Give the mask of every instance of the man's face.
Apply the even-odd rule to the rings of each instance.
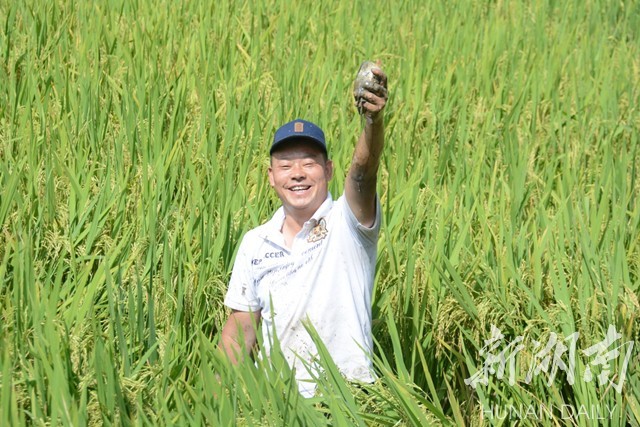
[[[309,219],[326,199],[328,192],[328,183],[332,176],[333,166],[331,160],[326,160],[322,151],[311,143],[294,141],[287,144],[273,153],[271,157],[271,165],[268,171],[270,184],[274,189],[282,202],[286,214],[291,214],[301,218]]]

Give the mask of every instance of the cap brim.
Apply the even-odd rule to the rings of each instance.
[[[306,142],[317,147],[327,156],[327,150],[325,144],[312,137],[299,135],[294,134],[286,137],[276,142],[271,146],[270,151],[270,155],[288,145],[295,142]]]

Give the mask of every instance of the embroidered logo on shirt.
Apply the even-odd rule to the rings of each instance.
[[[326,222],[324,218],[321,218],[318,223],[311,231],[307,239],[308,242],[311,243],[317,242],[327,237],[328,231],[326,227]]]

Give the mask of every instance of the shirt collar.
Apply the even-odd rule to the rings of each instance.
[[[274,214],[270,220],[265,225],[265,230],[261,234],[263,238],[266,238],[277,243],[275,236],[282,236],[281,231],[285,217],[284,208],[281,206]],[[307,222],[314,226],[318,223],[320,219],[326,216],[331,210],[333,203],[332,195],[328,191],[327,198]]]
[[[328,191],[327,197],[322,204],[312,216],[309,221],[313,221],[315,225],[319,220],[327,215],[330,211],[332,207],[333,203],[332,195]]]

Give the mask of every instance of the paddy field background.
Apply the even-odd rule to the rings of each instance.
[[[0,1],[0,425],[433,425],[640,425],[640,143],[640,3],[633,1],[406,1],[402,2],[194,1]],[[361,123],[351,96],[351,84],[361,61],[378,58],[389,77],[390,98],[386,112],[386,142],[379,182],[383,219],[373,307],[377,383],[362,386],[345,383],[325,354],[317,398],[300,399],[287,366],[277,353],[271,362],[232,368],[216,353],[216,341],[227,314],[222,302],[238,242],[245,231],[268,219],[279,203],[266,178],[267,152],[274,131],[280,124],[300,116],[323,126],[337,170],[329,189],[339,195]],[[594,422],[594,407],[603,417]],[[566,419],[565,407],[576,411]]]

